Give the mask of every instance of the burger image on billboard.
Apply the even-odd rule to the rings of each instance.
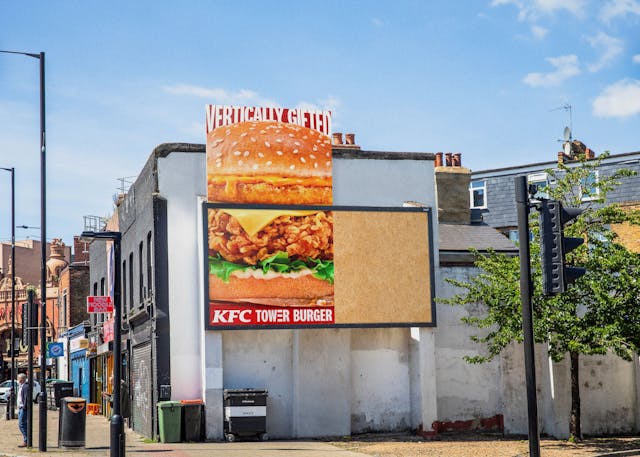
[[[217,128],[209,132],[207,138],[208,201],[221,202],[299,205],[321,204],[330,205],[332,201],[332,152],[330,138],[315,130],[293,124],[272,121],[244,122]]]
[[[239,122],[216,128],[207,134],[207,154],[208,199],[217,207],[208,209],[209,299],[216,302],[278,306],[333,306],[333,214],[321,206],[332,204],[331,169],[331,143],[327,136],[315,130],[297,125],[274,121]],[[288,205],[277,208],[263,209],[252,205]],[[223,203],[245,204],[249,207],[225,207]],[[308,209],[299,206],[317,205]]]

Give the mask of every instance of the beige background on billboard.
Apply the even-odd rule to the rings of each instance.
[[[333,211],[334,221],[335,303],[335,324],[420,323],[431,322],[431,291],[429,261],[428,215],[424,212]]]

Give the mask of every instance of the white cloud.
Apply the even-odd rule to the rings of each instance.
[[[637,54],[632,57],[632,62],[638,64],[640,64],[640,54]]]
[[[636,15],[640,15],[640,2],[637,0],[609,0],[602,9],[600,13],[600,17],[603,21],[608,23],[613,19],[619,17],[623,17],[629,14]]]
[[[593,101],[593,115],[600,117],[627,117],[640,114],[640,80],[626,79],[617,82],[605,88],[599,96]]]
[[[319,111],[330,110],[335,116],[335,111],[341,104],[340,100],[333,96],[329,96],[328,98],[314,102],[301,101],[295,106],[298,108],[308,110],[314,110]]]
[[[527,74],[523,80],[524,83],[533,87],[545,87],[556,86],[560,84],[565,80],[576,75],[580,74],[578,59],[577,55],[564,55],[566,56],[550,57],[546,59],[555,69],[554,71],[547,73],[541,73],[537,72]]]
[[[371,23],[376,27],[382,27],[386,24],[385,23],[382,19],[373,17],[371,20]]]
[[[552,15],[558,11],[565,10],[578,17],[582,17],[584,12],[585,0],[492,0],[491,6],[514,5],[518,10],[518,18],[521,22],[525,20],[534,21],[543,15]]]
[[[603,32],[599,32],[597,35],[587,38],[587,40],[593,48],[600,51],[601,55],[598,61],[589,65],[588,68],[590,72],[597,72],[603,68],[623,51],[623,42],[616,38],[610,36]]]
[[[243,89],[236,91],[230,91],[220,88],[207,88],[186,84],[177,84],[170,86],[164,86],[163,90],[168,93],[175,95],[179,95],[192,96],[205,99],[210,103],[234,105],[280,106],[281,105],[270,99],[261,96],[257,93],[251,90]]]
[[[532,34],[536,39],[541,40],[545,38],[549,31],[549,30],[543,27],[536,25],[532,25],[531,30]]]

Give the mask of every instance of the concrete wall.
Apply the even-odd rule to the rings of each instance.
[[[175,152],[157,159],[158,194],[167,201],[167,224],[168,294],[170,325],[170,375],[173,399],[193,399],[202,397],[201,346],[201,333],[204,327],[203,318],[203,305],[200,292],[203,288],[201,270],[202,258],[198,247],[202,242],[198,235],[201,221],[198,217],[199,209],[197,196],[206,193],[205,162],[205,154]]]
[[[466,420],[503,414],[506,434],[526,434],[528,427],[523,345],[511,345],[492,361],[484,364],[468,364],[461,357],[482,353],[482,347],[468,339],[471,335],[480,334],[478,330],[460,322],[460,317],[478,315],[484,312],[483,307],[478,305],[456,306],[438,305],[439,326],[436,331],[438,412],[440,421]],[[582,405],[582,430],[584,434],[616,434],[638,431],[638,362],[626,362],[612,354],[606,356],[582,356],[580,362],[580,385]],[[568,438],[571,401],[570,366],[568,358],[556,364],[548,359],[545,345],[535,345],[539,424],[540,432],[561,438]],[[441,277],[467,281],[479,270],[466,267],[440,267]],[[451,297],[457,289],[443,281],[438,281],[438,297]]]
[[[412,338],[410,328],[386,328],[382,329],[317,329],[204,332],[200,339],[203,354],[205,378],[202,393],[206,401],[207,439],[223,438],[222,393],[224,388],[268,388],[268,434],[274,438],[348,435],[353,432],[408,429],[424,423],[427,429],[436,417],[433,329],[416,329],[416,337]],[[407,199],[435,207],[433,165],[432,160],[379,160],[334,158],[334,205],[401,206]],[[197,277],[200,282],[203,275],[191,275],[192,262],[186,259],[194,250],[187,242],[181,245],[181,257],[170,256],[171,268],[186,270],[181,280],[191,282]],[[180,347],[187,348],[196,333],[192,325],[182,322],[192,314],[190,310],[171,322],[171,333],[181,335]],[[180,378],[174,377],[174,361],[178,355],[172,339],[172,383],[178,392],[181,388],[176,385],[187,380],[193,385],[200,373],[192,364],[177,362],[183,371]],[[190,292],[179,299],[186,303],[196,298]],[[172,173],[189,171],[177,165],[170,168]],[[202,315],[203,295],[197,302],[197,311]],[[431,376],[422,375],[418,372],[430,366]],[[201,233],[194,237],[202,250]],[[166,193],[168,198],[178,191],[177,187]],[[206,195],[204,181],[199,196]],[[179,216],[186,220],[192,215],[184,213]],[[194,256],[194,262],[201,262],[199,254]],[[423,412],[423,405],[428,405],[428,415]],[[193,291],[204,290],[200,283]],[[169,214],[169,223],[173,224],[174,217]],[[204,156],[200,168],[204,172]],[[191,228],[183,232],[191,235]]]

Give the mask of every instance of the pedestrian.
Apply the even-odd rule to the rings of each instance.
[[[23,436],[23,443],[17,446],[22,448],[27,447],[27,408],[29,405],[29,399],[27,398],[28,388],[27,376],[23,373],[19,373],[17,376],[17,380],[19,385],[17,398],[18,416],[18,427]]]

